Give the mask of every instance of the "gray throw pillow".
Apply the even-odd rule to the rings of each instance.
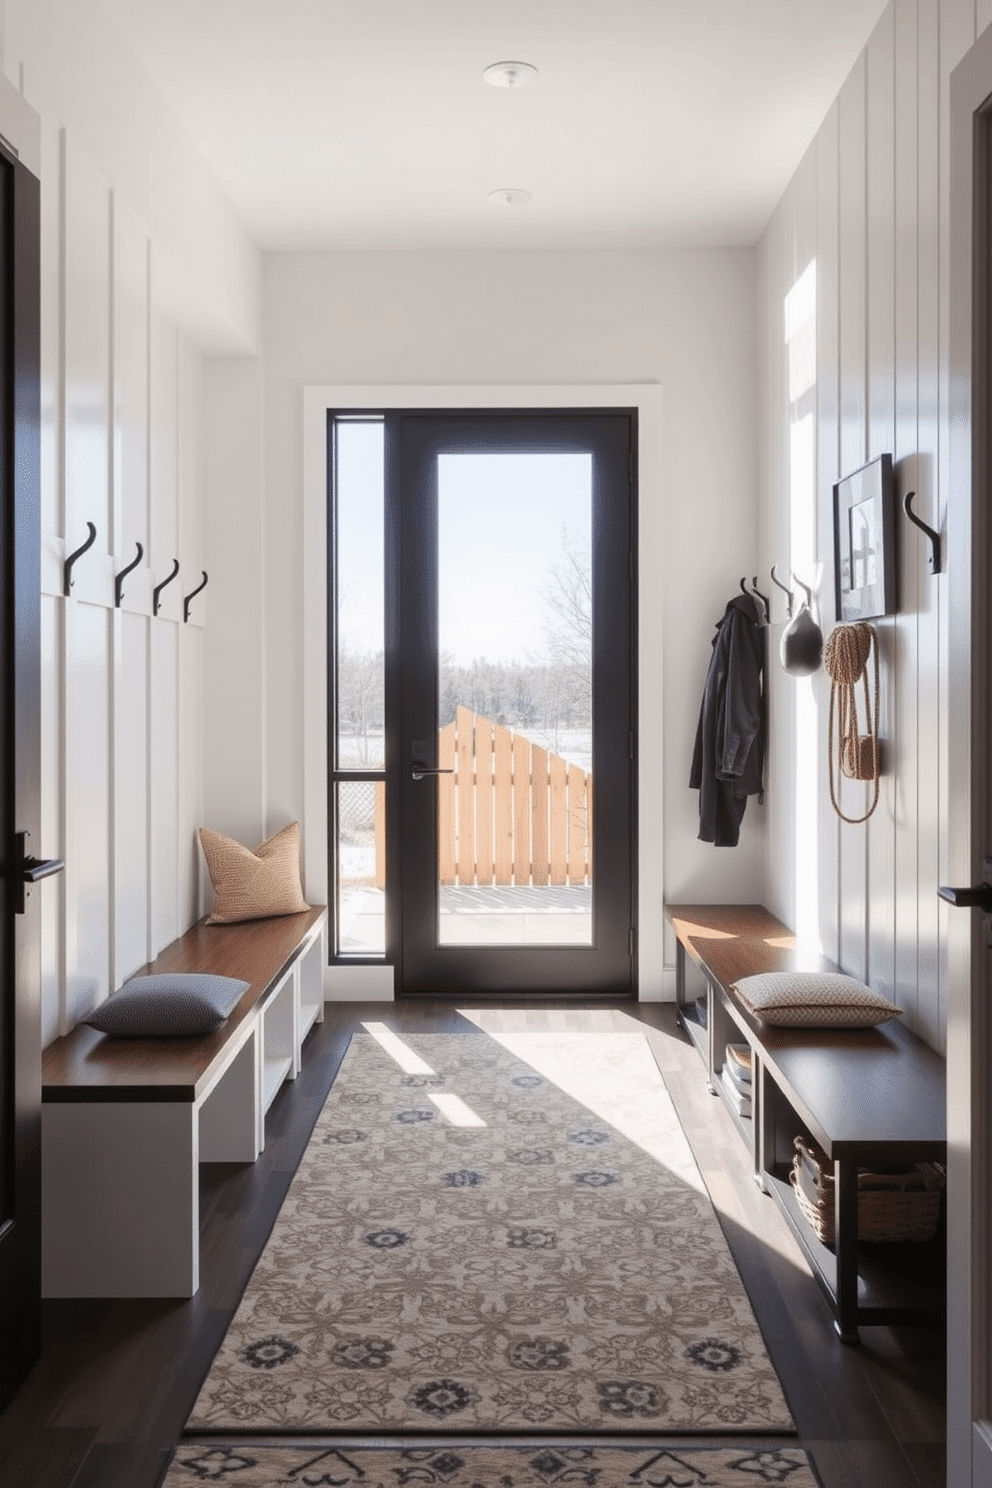
[[[213,1032],[224,1023],[250,984],[243,980],[200,973],[163,973],[134,978],[91,1012],[84,1021],[99,1031],[112,1036],[126,1038],[167,1037],[193,1037]]]

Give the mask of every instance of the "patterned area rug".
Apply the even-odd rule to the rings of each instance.
[[[272,1232],[186,1429],[336,1431],[788,1432],[791,1419],[740,1280],[650,1049],[638,1033],[394,1036],[355,1036]]]
[[[759,1488],[763,1484],[785,1485],[789,1488],[818,1488],[806,1453],[799,1449],[678,1449],[601,1446],[590,1448],[449,1446],[411,1449],[300,1447],[215,1447],[205,1444],[180,1447],[162,1488],[188,1488],[206,1481],[237,1488],[318,1488],[322,1485],[360,1485],[365,1488],[507,1488],[553,1488],[557,1485],[588,1485],[592,1488],[739,1488]]]

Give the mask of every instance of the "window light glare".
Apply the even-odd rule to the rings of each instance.
[[[785,339],[788,343],[806,323],[815,317],[816,309],[816,263],[815,259],[810,262],[794,284],[786,296],[784,304],[785,314]]]

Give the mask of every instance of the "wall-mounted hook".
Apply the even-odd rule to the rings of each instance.
[[[163,581],[153,588],[153,615],[157,616],[160,606],[160,594],[177,576],[179,572],[180,566],[178,559],[174,559],[174,564],[172,570]]]
[[[805,584],[792,570],[791,575],[792,580],[798,587],[804,591],[806,597],[805,602],[808,609],[812,610],[812,586]]]
[[[69,597],[73,583],[72,570],[77,561],[95,542],[97,534],[96,527],[90,520],[87,524],[89,534],[87,539],[75,550],[64,559],[63,595]]]
[[[792,590],[788,586],[778,579],[776,572],[776,565],[772,565],[770,572],[771,581],[786,594],[787,619],[791,620],[793,615],[794,601],[794,595]]]
[[[757,576],[753,576],[750,589],[746,583],[746,578],[742,577],[740,581],[741,592],[746,596],[758,602],[761,607],[756,618],[759,625],[766,625],[770,623],[770,607],[768,598],[757,589]]]
[[[202,571],[202,581],[197,587],[184,597],[183,608],[183,615],[184,623],[188,623],[191,600],[206,587],[208,580],[208,575],[206,571]]]
[[[942,571],[941,560],[941,535],[932,528],[918,516],[912,508],[912,501],[916,494],[914,490],[906,493],[903,504],[905,512],[910,521],[926,534],[931,544],[931,551],[929,559],[929,566],[932,573],[937,574]]]
[[[751,587],[751,592],[753,596],[761,602],[764,613],[764,620],[765,624],[770,624],[770,599],[757,588],[757,574],[752,578]]]
[[[141,542],[136,542],[136,558],[115,576],[115,607],[120,608],[123,595],[123,579],[138,566],[143,556],[143,548]]]

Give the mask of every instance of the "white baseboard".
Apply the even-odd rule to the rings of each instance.
[[[394,989],[394,969],[392,965],[333,965],[324,969],[324,1002],[346,1001],[351,1002],[391,1002],[395,1000]]]
[[[642,984],[638,991],[638,1002],[674,1002],[676,998],[676,976],[674,966],[665,966],[662,971],[661,983],[648,986]]]

